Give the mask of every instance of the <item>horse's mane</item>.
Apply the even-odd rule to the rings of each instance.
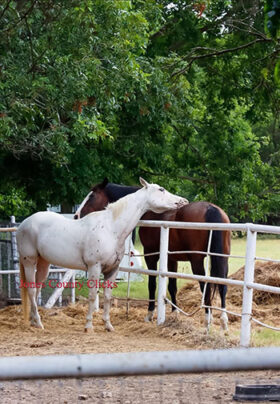
[[[116,220],[127,206],[129,197],[129,195],[126,195],[126,196],[113,203],[109,203],[109,205],[107,205],[106,210],[111,210],[113,215],[113,219]]]
[[[140,187],[132,186],[126,186],[112,183],[108,183],[104,189],[108,198],[110,203],[117,201],[127,195],[135,192],[140,189]]]

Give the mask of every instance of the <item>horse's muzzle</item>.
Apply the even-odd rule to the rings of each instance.
[[[179,209],[188,204],[189,204],[189,201],[187,199],[183,198],[181,198],[179,202],[177,204],[177,208]]]

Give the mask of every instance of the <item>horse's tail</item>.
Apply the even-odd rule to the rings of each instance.
[[[214,255],[211,255],[211,270],[210,274],[214,277],[226,278],[228,269],[227,264],[227,259],[228,258]],[[212,237],[210,249],[210,252],[215,253],[221,254],[225,253],[224,243],[223,238],[223,231],[212,230]],[[206,222],[211,223],[222,223],[224,222],[221,211],[219,208],[213,205],[209,205],[208,209],[207,209],[205,218]],[[211,300],[214,296],[217,286],[215,283],[214,286],[212,296]],[[226,285],[222,285],[222,286],[226,294]],[[210,231],[209,234],[210,237]]]
[[[21,295],[23,314],[25,324],[26,323],[28,323],[29,309],[28,295],[27,288],[23,286],[26,281],[25,272],[23,264],[20,261],[20,273]]]

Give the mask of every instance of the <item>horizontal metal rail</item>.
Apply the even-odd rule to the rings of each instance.
[[[149,275],[154,276],[161,276],[163,277],[174,278],[192,280],[201,281],[209,283],[219,284],[233,286],[243,287],[244,281],[225,278],[220,278],[208,276],[188,274],[167,271],[160,274],[157,270],[149,270],[132,268],[120,267],[119,269],[124,272],[129,272],[139,274]],[[249,288],[272,293],[280,294],[280,287],[271,286],[257,283],[248,283],[245,285]],[[69,271],[70,269],[63,268],[59,269],[50,269],[49,273],[63,273]],[[0,273],[1,275],[10,274],[19,274],[19,270],[2,270]]]
[[[261,291],[273,293],[278,294],[280,294],[280,288],[278,287],[267,285],[257,283],[253,282],[248,282],[247,284],[246,282],[246,287],[250,289],[250,288],[253,289]]]
[[[245,256],[234,255],[228,254],[216,253],[202,251],[190,250],[186,250],[184,251],[168,251],[168,254],[172,255],[181,254],[196,254],[208,256],[216,256],[228,258],[236,258],[240,259],[241,258],[245,258]]]
[[[159,274],[159,272],[155,270],[136,269],[130,268],[120,267],[120,270],[124,272],[130,272],[148,275],[155,276],[159,276],[171,278],[186,279],[206,282],[209,283],[219,284],[233,286],[244,287],[244,281],[225,278],[221,278],[208,276],[188,274],[167,271]],[[247,283],[245,287],[272,293],[280,294],[280,287],[271,286],[257,283]]]
[[[17,227],[9,227],[5,228],[0,228],[0,232],[13,232],[17,231]]]
[[[234,231],[240,231],[247,232],[248,230],[254,232],[267,233],[276,234],[280,234],[280,226],[258,225],[250,223],[243,224],[233,223],[219,223],[185,222],[164,221],[146,220],[141,220],[138,222],[138,226],[145,227],[162,227],[178,229],[187,229],[210,230],[219,230],[223,231],[227,230]]]
[[[57,378],[73,377],[77,378],[86,377],[99,377],[118,376],[187,373],[233,371],[250,370],[280,369],[280,348],[240,348],[238,349],[216,350],[199,350],[148,352],[115,353],[109,354],[91,354],[11,357],[6,357],[0,358],[0,380],[11,380]]]
[[[19,270],[0,270],[0,275],[17,274],[21,273],[20,272]],[[51,268],[49,271],[49,273],[63,273],[68,271],[71,270],[66,268],[62,268],[54,269],[56,268]]]
[[[261,225],[250,223],[243,224],[241,223],[218,223],[186,222],[163,221],[147,220],[141,220],[138,222],[138,226],[145,227],[160,227],[162,226],[167,228],[186,229],[214,230],[220,230],[241,231],[246,232],[249,230],[253,232],[267,233],[276,234],[280,234],[280,226]],[[17,227],[10,227],[5,228],[0,228],[0,232],[12,232],[17,231]]]
[[[260,257],[256,256],[255,259],[255,260],[260,261],[262,261],[274,263],[280,263],[280,260],[279,259],[275,259]]]

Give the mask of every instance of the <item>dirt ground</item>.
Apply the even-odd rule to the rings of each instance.
[[[261,384],[280,384],[280,373],[266,372],[219,373],[215,374],[205,373],[201,374],[149,376],[133,377],[101,378],[57,380],[49,380],[14,382],[5,382],[0,385],[0,400],[1,404],[33,403],[54,404],[62,403],[69,404],[82,402],[91,403],[113,404],[117,403],[124,404],[215,404],[223,404],[236,403],[233,398],[237,384],[246,384],[250,385]]]
[[[201,309],[194,317],[176,316],[168,310],[165,326],[157,327],[156,322],[146,324],[143,320],[146,313],[146,305],[132,303],[127,317],[125,305],[121,304],[111,309],[111,320],[116,332],[112,333],[105,331],[101,317],[102,311],[94,315],[94,332],[85,333],[84,328],[87,306],[84,301],[64,308],[55,308],[48,310],[39,308],[45,330],[40,330],[24,325],[20,306],[11,306],[0,310],[0,356],[39,355],[84,353],[95,353],[197,349],[231,348],[237,346],[239,342],[237,330],[240,326],[239,318],[230,315],[229,332],[226,336],[219,329],[219,312],[214,312],[214,322],[210,335],[206,335],[204,328],[204,314]],[[19,382],[0,382],[0,403],[38,403],[69,403],[81,401],[107,403],[211,403],[230,403],[237,383],[253,384],[262,383],[280,383],[280,372],[273,371],[263,372],[186,375],[171,375],[147,377],[124,377],[100,379],[31,381]],[[265,295],[259,292],[254,295],[253,313],[256,318],[280,327],[279,305],[280,296]],[[200,305],[201,296],[197,283],[190,283],[178,292],[178,306],[189,313]],[[256,282],[280,286],[280,268],[274,264],[256,264]],[[241,313],[241,289],[229,288],[227,309]],[[242,268],[234,275],[234,279],[242,279]]]

